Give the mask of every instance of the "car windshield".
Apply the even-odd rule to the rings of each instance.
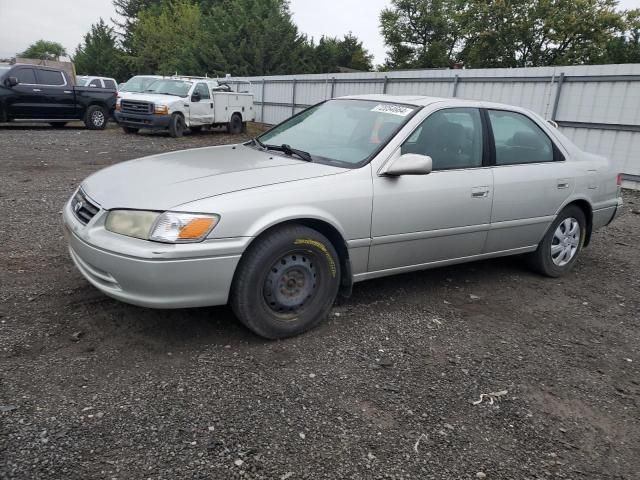
[[[369,161],[399,130],[415,113],[420,108],[416,106],[376,101],[339,99],[328,101],[315,106],[286,121],[259,137],[261,144],[269,145],[286,146],[309,153],[314,161],[337,163],[347,167],[356,167]]]
[[[159,79],[152,77],[138,76],[134,76],[125,83],[121,87],[120,91],[126,92],[130,92],[139,93],[145,91],[150,85]]]
[[[8,70],[12,69],[11,68],[11,65],[0,65],[0,75]]]
[[[151,93],[171,95],[183,97],[186,97],[192,85],[192,82],[180,80],[157,80],[146,88],[145,92]]]
[[[85,86],[88,84],[89,80],[88,78],[80,78],[76,80],[78,81],[77,82],[78,86]]]

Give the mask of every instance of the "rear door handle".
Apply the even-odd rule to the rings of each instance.
[[[485,186],[481,186],[479,187],[473,187],[471,191],[471,196],[474,198],[487,198],[489,195],[489,187]]]
[[[41,89],[34,88],[33,91],[34,92],[41,92]]]
[[[73,92],[71,91],[65,90],[64,93],[66,94],[70,94]]]

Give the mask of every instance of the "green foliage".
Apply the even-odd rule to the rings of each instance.
[[[600,63],[640,63],[640,9],[636,9],[625,12],[624,17],[625,31],[609,41],[602,59]]]
[[[373,67],[372,63],[373,57],[363,46],[362,42],[350,32],[341,39],[334,37],[321,37],[317,46],[310,44],[311,50],[310,55],[313,59],[313,63],[307,73],[328,73],[337,72],[343,69],[363,71],[370,71]]]
[[[599,63],[609,58],[632,59],[634,54],[633,35],[623,35],[625,25],[637,17],[617,11],[618,0],[392,0],[390,8],[383,10],[380,19],[381,30],[389,49],[385,68],[427,68],[448,67],[459,61],[472,68],[539,66]]]
[[[91,26],[91,30],[85,35],[83,43],[78,46],[72,59],[75,64],[76,72],[80,75],[89,75],[113,77],[119,81],[123,81],[127,79],[129,75],[129,71],[127,61],[123,51],[118,47],[117,42],[116,35],[112,27],[107,26],[101,17],[99,22]]]
[[[23,52],[19,54],[19,56],[32,59],[55,60],[59,60],[61,56],[66,56],[67,54],[63,46],[59,43],[51,41],[38,40]]]

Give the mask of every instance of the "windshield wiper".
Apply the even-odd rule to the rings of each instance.
[[[313,159],[310,153],[300,150],[293,148],[289,144],[276,145],[266,144],[262,143],[259,139],[255,138],[252,140],[263,149],[268,150],[279,151],[284,153],[289,156],[295,155],[305,161],[309,162],[313,162]]]

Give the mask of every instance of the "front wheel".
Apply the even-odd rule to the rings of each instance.
[[[98,105],[92,105],[87,108],[85,115],[84,121],[86,128],[93,130],[101,130],[105,129],[107,125],[108,115],[107,111],[102,107]]]
[[[171,137],[175,138],[182,137],[184,133],[185,127],[185,121],[182,115],[175,112],[171,117],[169,125],[169,133]]]
[[[340,282],[340,265],[338,256],[332,244],[325,236],[314,230],[300,225],[287,225],[275,229],[255,241],[244,255],[237,269],[232,288],[230,303],[238,319],[253,332],[268,339],[277,339],[297,335],[310,329],[326,318],[336,298]]]
[[[584,212],[577,206],[571,205],[560,212],[534,253],[530,254],[529,261],[533,269],[544,275],[555,278],[564,275],[572,269],[584,244],[586,232],[586,220]]]

